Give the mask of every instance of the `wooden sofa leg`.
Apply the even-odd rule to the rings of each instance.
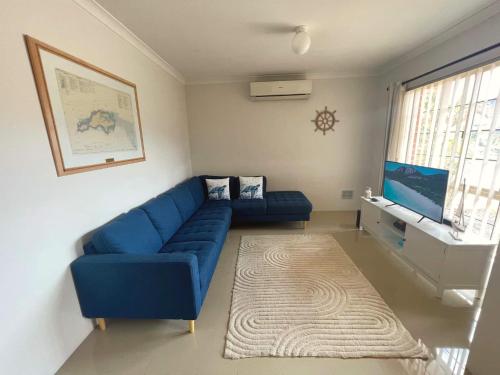
[[[106,323],[104,318],[96,318],[96,319],[98,326],[101,331],[105,331],[106,329]]]
[[[307,221],[303,221],[303,229],[306,229],[307,227]]]
[[[190,333],[194,333],[195,331],[195,320],[189,320],[188,323],[189,331]]]

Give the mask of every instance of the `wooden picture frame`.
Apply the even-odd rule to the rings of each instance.
[[[140,118],[137,91],[135,84],[29,36],[24,35],[51,149],[58,177],[82,172],[145,161],[144,143]]]

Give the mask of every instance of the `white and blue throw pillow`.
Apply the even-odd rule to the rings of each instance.
[[[240,199],[263,199],[263,176],[257,177],[245,177],[239,176],[240,186]]]
[[[205,179],[208,193],[208,200],[230,200],[229,182],[229,178],[224,178],[220,179]]]

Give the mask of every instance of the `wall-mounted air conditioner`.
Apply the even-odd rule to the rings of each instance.
[[[250,82],[250,98],[253,100],[277,100],[300,99],[308,99],[312,91],[312,80],[293,80],[291,81],[279,81],[257,82]]]

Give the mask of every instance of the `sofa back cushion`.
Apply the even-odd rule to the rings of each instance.
[[[172,198],[182,218],[183,222],[189,219],[197,209],[195,201],[186,183],[185,182],[178,185],[166,193]]]
[[[205,199],[208,199],[208,194],[207,185],[205,180],[208,179],[222,179],[229,178],[230,198],[231,199],[236,199],[239,195],[239,181],[238,177],[232,176],[217,176],[207,175],[206,175],[199,176],[200,180],[201,180]]]
[[[263,185],[264,178],[263,176],[255,177],[250,177],[240,176],[239,179],[240,188],[240,192],[239,199],[263,199],[264,195],[264,183]]]
[[[83,244],[83,251],[85,255],[93,255],[98,254],[98,253],[94,245],[91,240]]]
[[[144,204],[140,207],[145,211],[156,229],[160,234],[163,244],[167,242],[179,228],[183,222],[181,215],[172,198],[168,193],[164,193],[152,199]]]
[[[209,200],[231,200],[230,193],[230,187],[229,178],[219,179],[210,179],[206,178],[205,181],[207,187],[208,197]]]
[[[198,208],[204,203],[205,199],[205,197],[202,182],[200,178],[196,176],[195,176],[186,181],[185,183],[188,187],[191,193],[196,204],[196,208]]]
[[[229,177],[230,181],[230,196],[231,200],[240,198],[240,185],[238,176],[220,176],[204,175],[199,176],[200,180],[201,180],[205,198],[208,198],[207,186],[205,180],[208,179],[218,179],[225,178]],[[267,180],[266,176],[262,176],[263,180],[263,198],[266,194],[267,184]]]
[[[266,196],[267,184],[267,180],[266,176],[255,176],[258,177],[262,177],[262,194],[264,198]]]
[[[139,208],[135,208],[128,212],[117,217],[97,230],[92,237],[92,242],[96,252],[100,254],[105,253],[147,254],[158,252],[162,246],[162,240],[158,232],[153,225],[146,212]]]

